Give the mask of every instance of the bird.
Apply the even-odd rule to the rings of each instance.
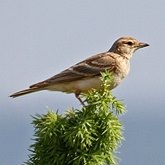
[[[114,42],[109,50],[105,52],[94,55],[80,62],[49,78],[45,80],[32,85],[28,88],[24,90],[19,91],[10,95],[13,98],[31,93],[40,91],[44,90],[55,91],[59,91],[67,93],[74,93],[76,98],[83,104],[83,102],[80,97],[82,93],[88,93],[92,89],[99,89],[101,86],[101,73],[106,70],[110,72],[114,80],[109,85],[109,89],[111,90],[118,86],[121,82],[128,74],[130,70],[130,61],[135,51],[142,48],[149,46],[148,43],[141,42],[134,38],[130,36],[125,36],[121,37]]]

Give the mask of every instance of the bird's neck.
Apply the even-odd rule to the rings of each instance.
[[[130,60],[132,56],[132,54],[123,53],[116,51],[110,51],[110,50],[107,52],[111,52],[121,56],[122,57],[127,60]]]
[[[119,55],[128,60],[130,60],[133,54],[133,52],[129,52],[129,54],[127,51],[127,53],[122,50],[118,49],[116,49],[116,48],[112,46],[109,50],[108,52],[112,52]]]
[[[119,55],[128,60],[130,60],[132,58],[132,54],[119,54]]]

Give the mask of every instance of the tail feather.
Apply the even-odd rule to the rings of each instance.
[[[38,88],[30,88],[28,89],[27,89],[14,93],[11,95],[9,96],[13,98],[17,97],[31,93],[36,92],[42,90]]]

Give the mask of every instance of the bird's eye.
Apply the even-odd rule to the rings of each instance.
[[[132,46],[134,44],[130,41],[125,44]]]

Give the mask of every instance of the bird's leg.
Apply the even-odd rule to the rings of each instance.
[[[80,94],[81,92],[80,91],[76,91],[75,93],[75,97],[79,100],[82,105],[85,106],[84,101],[82,101],[81,97],[80,99]]]

